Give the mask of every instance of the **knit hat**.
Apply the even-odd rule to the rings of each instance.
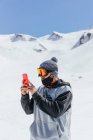
[[[53,57],[49,60],[45,61],[42,63],[41,63],[39,68],[43,68],[47,70],[48,72],[52,72],[53,75],[57,76],[58,74],[58,68],[57,63],[58,61],[56,57]]]

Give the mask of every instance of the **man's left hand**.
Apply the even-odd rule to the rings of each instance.
[[[37,90],[36,88],[29,80],[29,88],[28,86],[29,92],[31,92],[32,96]]]

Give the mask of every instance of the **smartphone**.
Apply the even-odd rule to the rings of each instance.
[[[28,76],[27,73],[23,73],[25,74],[22,74],[23,80],[22,79],[23,84],[28,86],[29,84]]]

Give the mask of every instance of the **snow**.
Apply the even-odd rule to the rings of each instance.
[[[85,140],[92,139],[93,135],[92,131],[93,129],[93,108],[92,110],[93,104],[93,75],[93,39],[85,43],[74,49],[72,48],[77,42],[81,36],[84,32],[91,32],[93,35],[93,29],[89,30],[84,30],[77,32],[62,34],[62,38],[58,40],[48,40],[49,35],[44,36],[32,41],[29,41],[30,35],[21,35],[27,40],[25,41],[22,40],[13,42],[11,40],[12,35],[0,35],[0,140],[26,140],[30,139],[30,135],[29,128],[33,120],[33,115],[26,115],[22,109],[20,102],[20,89],[22,78],[22,73],[26,72],[29,76],[30,81],[37,87],[42,84],[37,75],[36,71],[40,63],[54,56],[58,58],[59,73],[59,77],[65,80],[70,82],[72,86],[73,94],[72,113],[71,134],[72,140]],[[35,51],[40,49],[42,51]]]

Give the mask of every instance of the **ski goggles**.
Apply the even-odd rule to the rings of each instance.
[[[47,70],[46,70],[43,68],[38,68],[37,70],[38,76],[46,76],[48,74]]]

